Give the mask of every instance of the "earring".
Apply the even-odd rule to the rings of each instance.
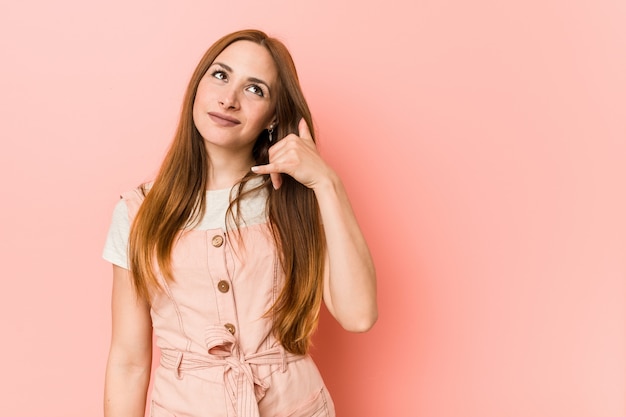
[[[273,126],[268,129],[269,137],[269,142],[271,143],[273,139],[272,137],[273,131]]]

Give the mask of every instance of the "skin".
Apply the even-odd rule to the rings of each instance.
[[[144,417],[146,400],[151,368],[152,350],[152,327],[149,308],[146,302],[137,298],[132,285],[130,272],[123,268],[113,265],[112,305],[112,336],[105,378],[104,417],[124,416],[133,417]]]
[[[305,121],[300,120],[298,135],[291,134],[284,138],[271,148],[269,154],[269,164],[252,167],[252,171],[259,174],[270,174],[275,189],[282,185],[281,174],[287,174],[314,191],[319,204],[327,245],[327,268],[324,281],[324,301],[329,311],[345,330],[356,332],[363,332],[369,330],[377,320],[376,287],[376,277],[373,262],[363,235],[359,227],[344,187],[339,177],[325,162],[320,155],[311,136],[310,131]]]
[[[333,316],[347,331],[362,332],[371,328],[377,319],[376,278],[373,264],[367,245],[358,225],[341,180],[319,155],[305,120],[300,121],[298,134],[290,134],[271,147],[269,153],[269,165],[253,166],[252,150],[255,140],[261,132],[275,124],[275,103],[276,67],[267,50],[253,42],[239,41],[226,48],[216,59],[203,78],[199,86],[193,110],[194,121],[205,142],[210,160],[209,189],[221,189],[234,186],[249,169],[258,174],[270,174],[274,188],[281,187],[281,174],[289,175],[315,192],[320,208],[328,248],[324,286],[324,302]],[[149,305],[136,297],[132,284],[132,276],[129,271],[114,265],[112,296],[112,337],[105,381],[105,417],[143,417],[151,368],[152,340],[152,327]],[[258,88],[264,93],[261,98]]]
[[[237,183],[253,164],[252,151],[253,145],[261,131],[269,128],[274,124],[275,100],[275,87],[277,79],[277,69],[269,53],[264,47],[250,41],[239,41],[230,45],[219,54],[200,82],[193,108],[194,123],[204,139],[210,160],[209,187],[213,189],[227,188]],[[221,117],[237,121],[232,124],[225,122]]]

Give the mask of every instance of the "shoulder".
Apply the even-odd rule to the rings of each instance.
[[[127,215],[133,219],[139,209],[151,187],[153,183],[148,183],[140,186],[132,190],[124,192],[120,196],[120,200],[117,206],[123,205],[126,206]]]
[[[131,226],[132,218],[140,205],[142,200],[141,193],[137,190],[133,190],[122,194],[114,207],[110,224],[103,252],[103,258],[108,261],[123,268],[128,269],[127,248],[127,244]]]

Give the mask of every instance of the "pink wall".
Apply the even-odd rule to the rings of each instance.
[[[256,1],[220,2],[39,0],[35,2],[4,2],[0,8],[2,146],[0,163],[3,204],[0,221],[4,291],[0,292],[0,323],[3,330],[0,415],[79,417],[100,415],[104,365],[108,347],[110,268],[99,256],[117,194],[152,176],[172,135],[185,82],[205,47],[225,32],[253,25],[282,37],[293,51],[320,132],[322,151],[344,178],[376,261],[379,275],[380,319],[373,331],[364,335],[345,334],[325,315],[314,353],[342,416],[515,417],[621,417],[625,416],[626,194],[626,2],[607,0],[461,1]]]

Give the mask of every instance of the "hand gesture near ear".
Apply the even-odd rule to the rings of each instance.
[[[358,332],[369,330],[377,319],[376,286],[376,276],[372,259],[351,207],[341,180],[319,155],[306,122],[303,118],[299,123],[297,135],[291,134],[279,141],[269,149],[269,164],[252,167],[252,171],[258,174],[269,174],[274,188],[278,189],[282,183],[281,174],[287,174],[314,191],[320,210],[327,246],[327,260],[324,281],[324,301],[329,311],[345,329]]]
[[[328,178],[333,172],[320,156],[313,140],[309,129],[305,120],[301,119],[298,126],[298,135],[294,134],[290,134],[279,141],[269,149],[269,164],[252,167],[252,171],[258,174],[269,174],[274,188],[277,189],[282,185],[282,180],[281,173],[287,174],[308,188],[315,189],[324,178]]]

